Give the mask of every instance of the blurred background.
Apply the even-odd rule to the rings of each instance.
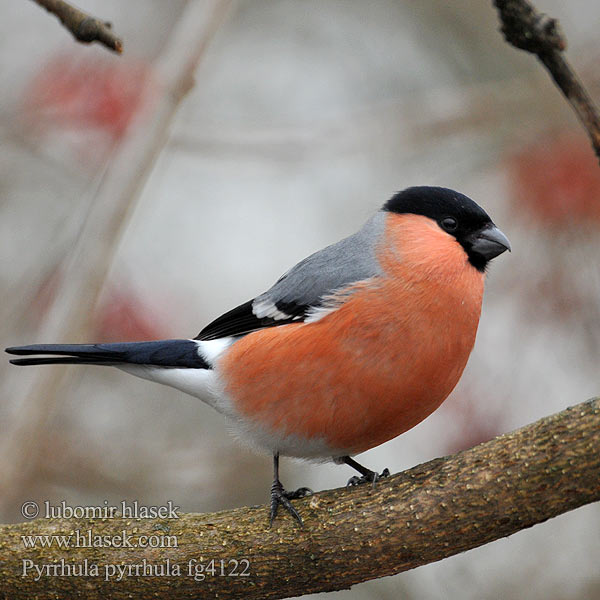
[[[39,342],[113,341],[192,337],[211,319],[267,289],[287,268],[314,251],[355,231],[390,195],[410,185],[441,185],[458,189],[484,206],[513,243],[513,253],[496,260],[490,270],[477,344],[459,386],[435,414],[408,433],[359,457],[372,469],[397,471],[470,446],[597,395],[600,340],[600,170],[586,137],[563,98],[535,59],[504,44],[491,1],[239,0],[80,0],[79,7],[112,23],[126,46],[121,57],[100,46],[78,45],[56,19],[30,1],[3,3],[0,24],[0,266],[2,347]],[[19,521],[24,500],[93,504],[136,500],[145,505],[172,501],[186,511],[205,512],[267,501],[271,479],[271,458],[252,454],[230,437],[223,417],[186,395],[109,369],[49,367],[18,369],[0,361],[0,522]],[[587,599],[600,597],[600,507],[592,505],[473,551],[390,578],[363,584],[335,596],[346,599],[459,599],[504,598]],[[537,0],[537,8],[559,18],[570,42],[568,54],[594,97],[600,97],[599,3],[592,0]],[[342,486],[353,473],[348,467],[307,464],[284,459],[282,481],[290,489],[306,485],[318,489]]]

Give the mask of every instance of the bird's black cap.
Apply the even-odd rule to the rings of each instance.
[[[451,189],[440,187],[419,186],[408,188],[395,194],[384,206],[384,210],[397,213],[408,213],[422,215],[438,221],[447,216],[458,218],[460,223],[470,227],[481,226],[491,222],[489,215],[476,203],[465,195]]]
[[[472,265],[482,272],[491,259],[510,248],[508,240],[494,224],[488,214],[476,203],[465,195],[451,189],[440,187],[419,186],[408,188],[396,194],[384,205],[383,210],[394,213],[423,215],[436,221],[443,230],[455,237],[465,250]]]

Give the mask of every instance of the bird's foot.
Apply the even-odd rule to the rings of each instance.
[[[390,474],[389,468],[385,468],[380,475],[376,471],[371,471],[361,476],[354,476],[349,479],[347,483],[347,487],[351,487],[365,483],[370,482],[375,487],[376,482],[381,478],[388,477]]]
[[[285,496],[289,499],[294,499],[301,498],[305,497],[314,493],[312,489],[307,487],[301,487],[296,490],[292,491],[284,491]]]
[[[299,514],[290,502],[290,500],[304,497],[314,492],[309,487],[303,487],[293,491],[286,491],[280,481],[277,480],[273,482],[271,490],[270,524],[271,527],[277,514],[279,505],[283,506],[292,516],[298,523],[303,528],[303,522]]]

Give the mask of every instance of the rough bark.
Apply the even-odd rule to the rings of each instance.
[[[209,597],[230,598],[280,598],[347,588],[356,583],[408,570],[496,540],[600,498],[600,399],[593,399],[466,451],[429,462],[380,481],[375,489],[368,485],[322,492],[294,503],[306,522],[303,530],[286,514],[280,515],[272,529],[268,527],[268,506],[257,506],[204,515],[186,514],[177,519],[44,519],[0,527],[0,597],[13,599],[48,598],[188,598]],[[102,535],[119,535],[123,529],[133,536],[159,534],[177,536],[178,548],[134,549],[107,548],[25,549],[21,535],[68,534],[77,530]],[[99,576],[85,577],[44,575],[36,583],[33,573],[23,576],[23,560],[29,560],[38,565],[59,564],[62,558],[66,565],[98,564]],[[118,582],[118,572],[106,581],[105,565],[139,565],[140,575],[126,576]],[[190,560],[193,568],[215,561],[216,573],[196,582],[188,573]],[[149,568],[180,566],[180,576],[143,576]],[[249,576],[220,575],[232,571],[236,559],[240,573],[247,559]]]

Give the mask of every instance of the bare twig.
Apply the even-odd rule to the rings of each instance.
[[[557,20],[540,13],[526,0],[494,0],[502,23],[502,31],[507,41],[514,46],[536,55],[546,68],[573,108],[589,135],[596,154],[600,159],[600,117],[594,103],[576,74],[561,53],[566,49],[566,41],[562,34]]]
[[[91,16],[77,8],[62,0],[33,0],[38,4],[57,16],[62,23],[73,35],[77,41],[84,43],[89,43],[97,41],[114,51],[118,53],[122,53],[123,47],[123,43],[121,39],[115,35],[111,28],[112,26],[110,22],[105,22]]]
[[[401,572],[471,549],[516,532],[600,498],[600,399],[591,400],[458,454],[434,460],[379,482],[375,489],[368,485],[321,492],[296,503],[306,522],[302,530],[286,514],[280,516],[271,530],[268,526],[268,507],[261,506],[201,515],[181,514],[179,518],[147,519],[124,518],[48,519],[0,527],[0,597],[19,599],[60,597],[161,599],[206,597],[260,599],[283,598],[316,592],[345,589],[357,583]],[[122,538],[124,530],[133,544],[143,536],[169,535],[169,547],[135,548],[82,544],[67,550],[56,545],[26,549],[23,536],[74,534],[78,530],[82,540]],[[71,576],[78,572],[86,567],[89,577]],[[40,575],[33,565],[46,569]]]
[[[138,115],[131,131],[117,150],[89,201],[89,209],[76,241],[62,270],[59,285],[40,335],[40,339],[61,340],[77,340],[85,337],[93,311],[117,246],[139,194],[166,139],[171,122],[182,99],[192,85],[194,73],[216,31],[223,21],[231,4],[230,0],[213,0],[191,4],[185,9],[155,70],[161,86],[162,95]],[[64,369],[38,371],[25,393],[17,422],[12,426],[10,439],[4,441],[3,462],[0,466],[0,486],[4,490],[0,497],[6,509],[22,496],[43,455],[44,444],[40,444],[50,416],[60,401],[66,373]]]

